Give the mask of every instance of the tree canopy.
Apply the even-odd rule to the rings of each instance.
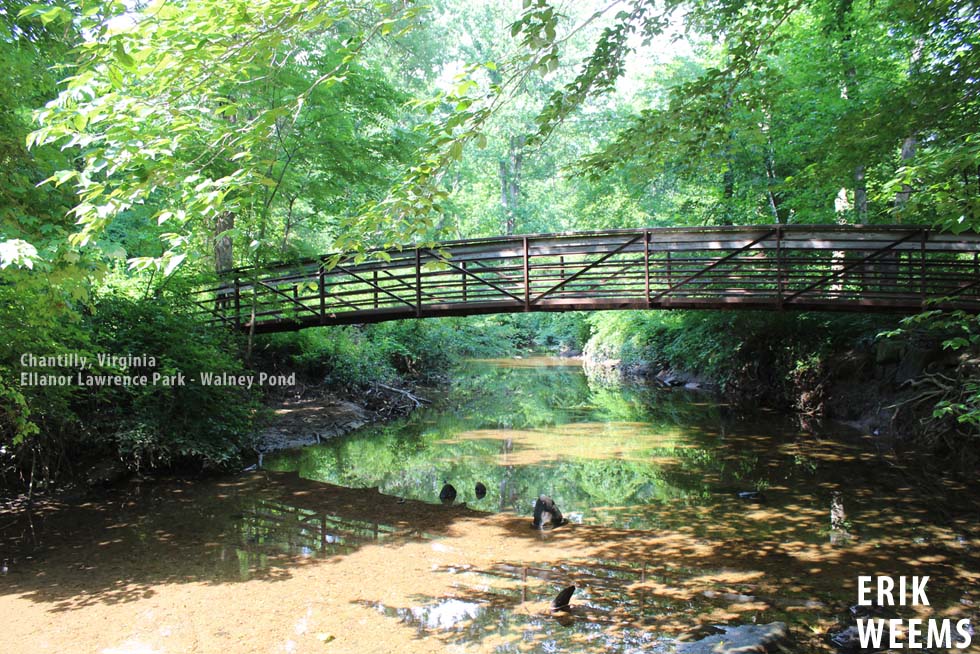
[[[0,370],[9,380],[17,354],[33,344],[90,346],[86,325],[101,298],[172,301],[178,289],[231,269],[317,255],[434,243],[442,238],[637,226],[785,223],[917,223],[955,231],[980,229],[980,4],[967,0],[622,0],[617,2],[412,0],[196,0],[132,2],[113,0],[10,0],[0,8],[0,58],[6,80],[0,89],[0,323],[10,339],[0,354]],[[3,380],[3,433],[23,439],[38,430],[31,408],[58,404],[53,390],[36,397]]]
[[[7,12],[8,48],[17,44],[25,66],[50,58],[44,91],[19,88],[10,106],[37,107],[37,129],[26,136],[29,147],[59,146],[62,165],[49,161],[47,183],[72,193],[70,246],[97,246],[102,255],[128,258],[132,268],[158,267],[168,275],[181,263],[212,257],[222,238],[236,247],[220,268],[323,251],[409,244],[451,234],[485,234],[633,223],[928,222],[959,230],[977,223],[976,6],[970,2],[855,1],[663,2],[636,0],[606,6],[527,1],[521,11],[494,3],[438,3],[432,8],[402,2],[241,2],[220,5],[199,0],[186,2],[32,4]],[[6,241],[4,261],[30,263],[37,238]],[[39,56],[23,57],[25,44]]]

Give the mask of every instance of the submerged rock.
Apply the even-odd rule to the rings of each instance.
[[[865,649],[861,647],[859,628],[855,624],[840,631],[829,634],[830,643],[839,650],[846,653],[866,652],[877,651],[874,649]],[[882,643],[887,643],[890,638],[890,631],[885,621],[882,639]]]
[[[132,473],[121,461],[113,460],[104,460],[96,463],[85,472],[83,477],[87,486],[110,486],[122,481]]]
[[[864,605],[854,604],[848,608],[848,613],[856,619],[883,618],[889,618],[894,617],[894,612],[888,607],[880,605],[875,602],[870,605]]]
[[[552,602],[551,609],[553,611],[564,611],[569,610],[570,600],[576,589],[575,584],[562,590],[555,598]]]
[[[542,529],[558,527],[565,523],[564,517],[551,497],[542,494],[535,503],[532,523],[532,527],[536,529]]]
[[[441,490],[439,496],[440,501],[445,504],[452,504],[455,500],[457,496],[457,491],[450,483],[445,483]]]
[[[715,625],[699,625],[699,626],[685,633],[678,638],[678,642],[689,642],[702,640],[710,636],[725,633],[724,629]]]
[[[736,496],[740,499],[751,502],[766,502],[766,496],[760,491],[739,491]]]
[[[778,651],[789,642],[787,626],[782,622],[775,622],[763,625],[717,626],[722,631],[693,642],[677,642],[676,653],[681,654],[764,654]]]

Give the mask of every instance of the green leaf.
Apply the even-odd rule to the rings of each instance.
[[[169,257],[166,264],[164,271],[164,275],[168,276],[183,262],[187,255],[185,254],[180,254]]]
[[[125,52],[124,47],[121,41],[116,41],[116,45],[114,51],[115,58],[121,65],[127,69],[131,69],[135,68],[135,62],[132,56]]]

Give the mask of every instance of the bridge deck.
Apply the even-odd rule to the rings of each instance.
[[[771,226],[639,229],[505,237],[441,243],[435,248],[423,247],[370,253],[367,260],[357,263],[336,255],[258,270],[240,269],[233,281],[195,292],[192,302],[214,320],[260,333],[295,330],[311,326],[377,322],[409,318],[513,312],[618,309],[717,309],[744,308],[778,310],[880,311],[913,313],[932,306],[980,312],[980,234],[946,234],[915,226],[851,226],[787,225]]]

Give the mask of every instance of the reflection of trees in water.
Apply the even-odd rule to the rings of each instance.
[[[525,368],[499,368],[475,366],[463,368],[461,375],[454,383],[448,403],[453,411],[465,411],[470,423],[468,428],[500,428],[523,429],[572,423],[584,418],[609,422],[648,422],[655,426],[718,427],[720,411],[718,407],[706,406],[705,396],[674,390],[655,389],[633,385],[606,385],[588,380],[579,368],[569,367]]]
[[[708,498],[711,482],[753,480],[768,473],[763,460],[748,447],[725,448],[724,435],[728,432],[718,407],[688,393],[590,383],[579,369],[569,367],[531,368],[503,368],[483,364],[464,368],[447,397],[434,408],[422,410],[400,421],[363,430],[339,440],[278,457],[269,465],[274,469],[299,469],[301,476],[351,487],[379,487],[384,493],[436,503],[443,481],[451,481],[459,492],[458,500],[479,509],[529,512],[538,494],[550,494],[565,512],[574,513],[597,507],[622,507],[679,498]],[[474,490],[477,481],[491,489],[486,498],[477,501]]]

